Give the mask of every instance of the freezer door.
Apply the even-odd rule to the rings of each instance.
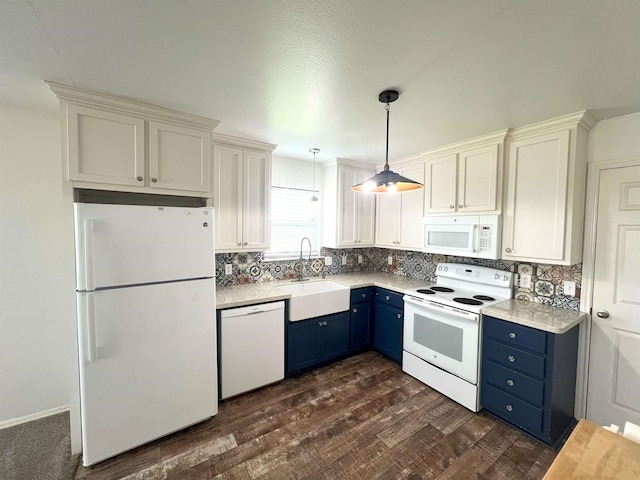
[[[83,464],[90,465],[217,414],[217,366],[214,279],[206,279],[108,290],[86,293],[77,293],[80,352],[80,376]]]
[[[92,204],[75,203],[74,208],[75,220],[76,262],[77,291],[86,291],[115,286],[142,284],[183,279],[211,277],[215,276],[213,208],[166,207]]]

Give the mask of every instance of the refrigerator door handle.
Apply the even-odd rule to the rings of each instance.
[[[85,283],[85,291],[94,291],[93,270],[93,219],[85,219],[83,222],[83,253],[84,259],[83,259]]]
[[[85,296],[85,322],[87,345],[87,363],[91,363],[97,361],[96,336],[95,311],[94,295],[90,294]]]

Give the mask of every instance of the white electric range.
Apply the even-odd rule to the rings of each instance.
[[[440,263],[436,270],[437,278],[436,283],[405,291],[404,303],[403,370],[428,385],[473,411],[479,411],[479,369],[481,308],[509,299],[512,293],[513,273],[491,268],[464,264]]]

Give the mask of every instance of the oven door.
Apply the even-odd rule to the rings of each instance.
[[[479,332],[479,315],[414,297],[404,296],[404,322],[403,345],[404,350],[473,384],[477,384],[478,374]]]

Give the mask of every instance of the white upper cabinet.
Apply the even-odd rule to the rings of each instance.
[[[65,161],[67,179],[74,182],[74,187],[85,188],[98,188],[141,193],[156,193],[211,197],[211,167],[212,133],[218,121],[142,103],[131,99],[82,90],[50,82],[50,88],[60,98],[61,104],[63,136],[63,154]]]
[[[515,261],[526,261],[550,264],[570,265],[581,262],[586,178],[586,155],[588,130],[596,123],[588,113],[581,112],[553,120],[512,130],[507,139],[506,189],[503,225],[502,258]]]
[[[330,248],[359,247],[374,246],[375,219],[375,194],[355,192],[351,190],[352,186],[376,174],[372,166],[338,158],[324,165],[323,212],[323,246]]]
[[[413,250],[421,250],[423,241],[423,233],[422,224],[425,189],[420,189],[399,193],[377,195],[376,224],[376,246],[382,247]],[[412,164],[390,166],[392,171],[410,179],[424,184],[425,178],[425,164],[423,160]]]
[[[493,214],[501,212],[502,153],[506,130],[496,133],[425,152],[426,164],[426,186],[424,214],[448,214],[482,213]]]
[[[214,149],[214,205],[216,216],[216,252],[256,251],[268,249],[270,244],[270,201],[271,175],[271,152],[276,146],[247,140],[245,145],[239,138],[216,135]]]

